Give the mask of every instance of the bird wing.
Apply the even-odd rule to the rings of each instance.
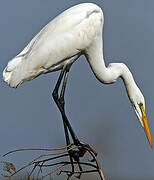
[[[61,69],[64,65],[73,63],[85,49],[87,47],[92,43],[97,35],[100,31],[102,23],[102,12],[100,8],[96,5],[91,3],[83,3],[85,4],[80,4],[69,9],[65,11],[50,22],[36,35],[24,49],[24,50],[9,62],[7,67],[4,73],[4,77],[7,70],[8,78],[4,78],[8,81],[12,82],[12,86],[16,86],[20,82],[22,82],[33,79],[39,75],[45,73]],[[8,80],[11,78],[13,80]]]
[[[84,20],[88,20],[89,16],[93,13],[101,11],[99,7],[97,5],[90,3],[84,3],[75,6],[65,11],[59,15],[45,26],[30,42],[18,56],[23,56],[28,58],[30,55],[36,52],[37,52],[38,55],[38,51],[41,52],[41,49],[47,49],[47,54],[51,48],[53,54],[59,51],[58,46],[55,45],[59,43],[61,44],[62,42],[65,46],[65,48],[60,49],[60,51],[63,49],[69,49],[67,50],[73,49],[72,45],[80,49],[81,47],[86,45],[83,43],[86,43],[85,39],[82,39],[81,36],[84,37],[86,33],[89,34],[89,38],[91,31],[96,27],[90,26],[87,22],[83,22]],[[71,48],[67,48],[67,44],[66,41],[70,43],[71,44]],[[70,41],[74,40],[72,43]],[[74,53],[69,51],[70,53]],[[65,56],[67,57],[69,54],[68,55]]]

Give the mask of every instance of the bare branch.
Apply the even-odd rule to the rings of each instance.
[[[51,180],[51,175],[56,172],[60,170],[59,176],[61,173],[65,173],[68,176],[66,180],[70,179],[71,176],[76,175],[78,175],[76,177],[80,179],[81,175],[87,173],[89,173],[98,172],[100,176],[101,180],[105,180],[99,161],[97,157],[97,153],[87,144],[82,143],[84,144],[77,145],[71,144],[67,146],[60,148],[54,148],[50,149],[42,148],[29,148],[19,149],[12,151],[10,151],[3,156],[5,156],[12,153],[22,151],[36,150],[51,151],[57,151],[59,152],[47,153],[41,154],[39,155],[31,161],[19,169],[12,172],[9,171],[10,175],[6,175],[7,177],[11,177],[28,167],[34,165],[31,170],[28,176],[28,180],[32,176],[34,172],[37,172],[36,178],[38,179],[42,179],[48,176],[49,176]],[[92,161],[88,162],[80,161],[80,158],[84,157],[84,156],[87,151],[93,159]],[[67,170],[63,170],[63,167],[68,166],[72,166],[72,165],[78,168],[78,171],[77,169]],[[50,173],[49,171],[44,175],[42,175],[42,168],[50,168]],[[62,158],[72,156],[72,161],[66,161],[62,160]],[[59,160],[59,162],[51,163],[52,162],[49,162],[54,160]],[[80,155],[81,150],[83,150],[84,154],[82,155],[83,154]],[[73,155],[77,155],[77,159],[76,156],[73,156]],[[7,163],[4,160],[5,164],[4,165]],[[45,157],[49,157],[50,158],[45,158]],[[10,165],[13,163],[9,163]],[[10,171],[10,167],[9,165],[9,169]]]
[[[13,153],[21,151],[58,151],[66,149],[70,147],[71,145],[70,143],[70,145],[62,147],[63,148],[22,148],[10,151],[3,155],[3,157],[4,157],[12,153]]]

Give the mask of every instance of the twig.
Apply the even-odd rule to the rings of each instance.
[[[64,164],[68,165],[72,163],[68,161],[63,161],[56,163],[52,164],[42,165],[37,164],[36,166],[48,167],[55,166],[60,164]],[[97,169],[97,166],[93,164],[89,163],[81,162],[80,161],[79,164],[89,166],[90,166]],[[78,163],[79,162],[73,162],[74,164],[78,164]],[[36,161],[36,163],[37,163],[37,162]]]
[[[63,167],[67,165],[65,164],[62,165],[53,170],[49,173],[48,173],[45,175],[40,178],[42,179],[54,173]]]
[[[35,163],[37,162],[34,162],[41,158],[47,156],[61,154],[63,154],[70,151],[71,150],[75,149],[77,147],[73,147],[68,150],[66,150],[62,152],[52,153],[42,154],[37,157],[26,165],[22,167],[15,172],[10,175],[9,177],[12,177],[13,176],[22,170],[34,164]]]
[[[50,149],[46,148],[29,148],[17,149],[9,152],[3,155],[4,156],[5,156],[12,153],[22,151],[36,150],[51,151],[61,151],[59,152],[47,153],[38,155],[38,156],[31,161],[26,165],[14,172],[10,175],[8,175],[8,177],[12,177],[13,176],[24,169],[30,166],[34,165],[28,176],[29,179],[36,170],[37,166],[39,168],[37,174],[37,178],[38,180],[40,175],[41,177],[42,169],[42,168],[59,166],[50,172],[49,172],[40,178],[42,179],[48,176],[50,176],[50,180],[51,178],[51,174],[55,173],[56,171],[61,170],[59,174],[64,173],[66,173],[68,176],[67,180],[68,179],[73,175],[76,174],[80,174],[77,176],[76,177],[80,179],[80,178],[83,173],[87,173],[98,172],[100,176],[101,180],[105,180],[105,178],[103,174],[103,172],[98,159],[96,156],[97,156],[96,152],[87,144],[82,143],[84,144],[82,146],[82,144],[77,146],[73,144],[60,148],[54,148]],[[88,163],[86,162],[80,162],[80,158],[84,156],[80,155],[82,156],[79,155],[78,160],[72,158],[72,162],[68,161],[61,161],[53,163],[48,163],[47,165],[47,162],[57,159],[64,158],[62,157],[70,156],[72,152],[80,152],[81,148],[84,151],[89,153],[93,159],[94,160]],[[76,171],[63,170],[61,169],[65,166],[73,165],[71,164],[78,166],[78,170]],[[86,167],[91,167],[91,169],[82,169],[82,165]],[[52,156],[54,157],[46,158],[42,158],[45,157],[47,156]],[[94,163],[95,161],[96,165],[91,163],[93,162]],[[40,160],[41,157],[42,159]]]
[[[88,147],[85,147],[87,150],[92,156],[95,160],[98,168],[98,170],[101,180],[105,180],[105,178],[101,167],[98,159],[94,153],[95,152],[90,151]]]
[[[68,154],[65,154],[57,156],[51,158],[45,159],[38,161],[35,162],[34,160],[34,163],[39,163],[48,161],[61,158],[61,157],[65,157],[70,155]]]
[[[30,177],[34,171],[37,165],[34,165],[34,166],[31,171],[29,175],[28,176],[29,179]]]
[[[35,179],[38,179],[40,174],[41,171],[42,173],[42,167],[44,163],[43,161],[42,164],[40,166],[39,170],[37,174],[37,178]],[[37,166],[37,165],[36,164],[36,166]]]
[[[62,147],[63,148],[22,148],[10,151],[3,155],[3,157],[7,156],[7,155],[15,152],[24,151],[37,151],[35,150],[40,151],[58,151],[66,149],[70,147],[71,145],[70,143],[70,145]]]

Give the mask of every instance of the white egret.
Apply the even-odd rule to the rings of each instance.
[[[50,22],[37,34],[23,50],[23,51],[11,60],[6,67],[3,72],[3,77],[4,81],[8,83],[10,87],[16,88],[22,83],[33,79],[42,74],[48,73],[53,71],[62,70],[59,78],[55,88],[53,94],[54,99],[58,107],[61,112],[63,118],[66,136],[67,143],[69,143],[67,128],[68,128],[70,132],[75,143],[79,143],[79,142],[72,129],[69,123],[65,114],[64,105],[64,93],[69,69],[75,60],[77,60],[80,55],[85,55],[88,62],[93,72],[98,80],[104,84],[108,84],[116,82],[117,78],[122,78],[129,98],[133,106],[137,116],[144,129],[146,135],[150,145],[152,148],[152,142],[151,137],[146,118],[145,109],[145,102],[144,97],[134,80],[132,74],[127,66],[123,63],[110,63],[106,68],[103,56],[103,45],[102,34],[103,30],[104,18],[101,8],[96,5],[92,3],[84,3],[75,6],[65,11]],[[58,94],[58,90],[64,76],[64,79],[62,89],[60,96]]]

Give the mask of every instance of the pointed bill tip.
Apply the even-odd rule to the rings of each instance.
[[[153,146],[152,143],[152,141],[150,144],[151,150]]]
[[[149,128],[147,121],[147,120],[144,107],[142,106],[141,105],[142,119],[143,125],[146,136],[150,146],[152,149],[153,144],[152,146],[152,140]]]

